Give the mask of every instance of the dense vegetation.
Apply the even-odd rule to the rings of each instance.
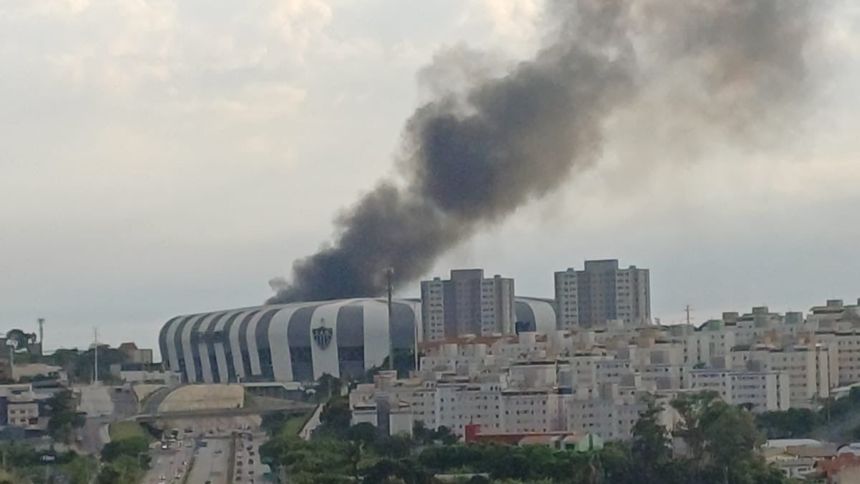
[[[52,444],[51,448],[39,450],[32,446],[12,442],[0,444],[0,456],[2,456],[2,469],[0,469],[0,483],[31,483],[36,484],[58,482],[69,482],[73,484],[89,484],[96,473],[97,463],[93,458],[81,456],[72,451],[64,452],[55,451]],[[66,390],[57,393],[46,402],[46,411],[49,418],[47,429],[54,442],[58,444],[68,444],[73,440],[74,430],[84,424],[84,418],[75,412],[75,402],[71,392]]]
[[[118,422],[110,426],[111,441],[103,447],[101,453],[102,467],[97,480],[97,484],[128,483],[139,482],[149,467],[151,459],[148,453],[151,437],[142,426],[134,422]]]
[[[756,419],[759,427],[768,438],[793,438],[822,437],[837,440],[860,440],[860,396],[860,388],[852,388],[847,397],[838,399],[825,399],[820,402],[821,408],[816,410],[794,408],[783,411],[774,411],[761,414]]]
[[[786,482],[778,470],[768,467],[756,452],[764,437],[757,430],[753,416],[744,409],[727,405],[711,392],[678,398],[671,404],[685,421],[671,435],[658,419],[661,408],[652,401],[635,426],[633,439],[626,443],[612,443],[597,451],[582,453],[539,446],[517,446],[460,444],[448,430],[431,431],[418,424],[413,437],[380,435],[376,428],[368,424],[350,426],[348,409],[344,398],[333,398],[321,415],[322,425],[308,443],[289,433],[274,429],[272,439],[261,448],[262,456],[276,468],[283,468],[292,483],[344,483],[359,480],[368,484],[395,482],[422,484],[433,482],[435,474],[463,474],[463,482],[555,483],[680,484],[702,483],[777,484]],[[686,451],[673,456],[672,437],[676,439]]]
[[[13,443],[0,444],[0,456],[2,456],[2,469],[0,469],[0,484],[45,484],[53,482],[68,482],[72,484],[89,484],[96,471],[97,464],[95,459],[79,455],[73,452],[55,452],[50,450],[38,451],[32,446]]]
[[[76,412],[76,403],[70,390],[63,390],[52,396],[46,403],[47,412],[49,417],[47,428],[48,434],[57,442],[66,443],[70,443],[74,434],[74,430],[83,426],[85,422],[85,417]]]

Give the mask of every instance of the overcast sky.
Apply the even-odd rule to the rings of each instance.
[[[533,52],[540,36],[533,26],[541,11],[541,0],[218,0],[0,0],[0,328],[34,330],[36,317],[47,317],[46,346],[87,345],[95,325],[110,344],[132,339],[154,347],[159,326],[173,315],[259,304],[271,295],[267,280],[288,273],[293,260],[310,253],[331,236],[333,217],[392,170],[405,120],[424,97],[417,74],[440,50],[463,44],[512,61]],[[692,160],[660,155],[661,133],[648,133],[647,125],[614,127],[603,162],[569,182],[561,192],[521,209],[513,217],[442,258],[430,275],[444,275],[452,267],[474,266],[515,278],[519,295],[552,296],[552,271],[581,266],[586,258],[612,258],[651,269],[653,314],[666,322],[679,321],[688,303],[697,321],[764,303],[778,310],[803,310],[828,298],[860,298],[860,95],[860,6],[846,0],[826,15],[823,42],[809,54],[816,87],[810,108],[788,137],[756,150],[717,147]],[[404,295],[416,295],[418,284],[399,290]]]

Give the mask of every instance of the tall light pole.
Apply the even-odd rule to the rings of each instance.
[[[45,318],[39,318],[37,319],[39,334],[39,344],[41,355],[45,355],[44,338],[44,328]]]
[[[394,358],[394,350],[393,339],[391,338],[392,316],[392,280],[394,272],[393,266],[386,269],[387,283],[387,310],[388,316],[389,338],[389,370],[393,370],[394,366],[393,362]]]

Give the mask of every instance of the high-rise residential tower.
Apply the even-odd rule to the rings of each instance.
[[[426,341],[434,341],[465,334],[488,335],[498,333],[513,333],[516,316],[514,308],[514,280],[496,275],[485,279],[483,269],[452,270],[449,281],[438,278],[421,282],[422,318]]]
[[[651,319],[649,270],[631,266],[625,269],[620,269],[618,260],[594,260],[585,262],[585,270],[569,269],[555,273],[555,297],[557,305],[557,328],[562,329],[599,326],[610,320],[621,320],[626,325],[636,326],[650,324]]]

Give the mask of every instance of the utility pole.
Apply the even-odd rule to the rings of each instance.
[[[94,370],[93,385],[96,385],[98,381],[98,328],[94,326],[94,342],[93,346],[94,356]]]
[[[392,325],[392,280],[394,271],[393,267],[389,267],[386,269],[387,283],[387,308],[388,320],[389,334],[390,336],[390,329]],[[393,342],[389,335],[389,371],[394,369],[394,349]]]
[[[691,313],[692,309],[690,305],[688,304],[687,304],[684,309],[686,317],[686,321],[685,334],[689,335],[692,329],[692,324]]]

